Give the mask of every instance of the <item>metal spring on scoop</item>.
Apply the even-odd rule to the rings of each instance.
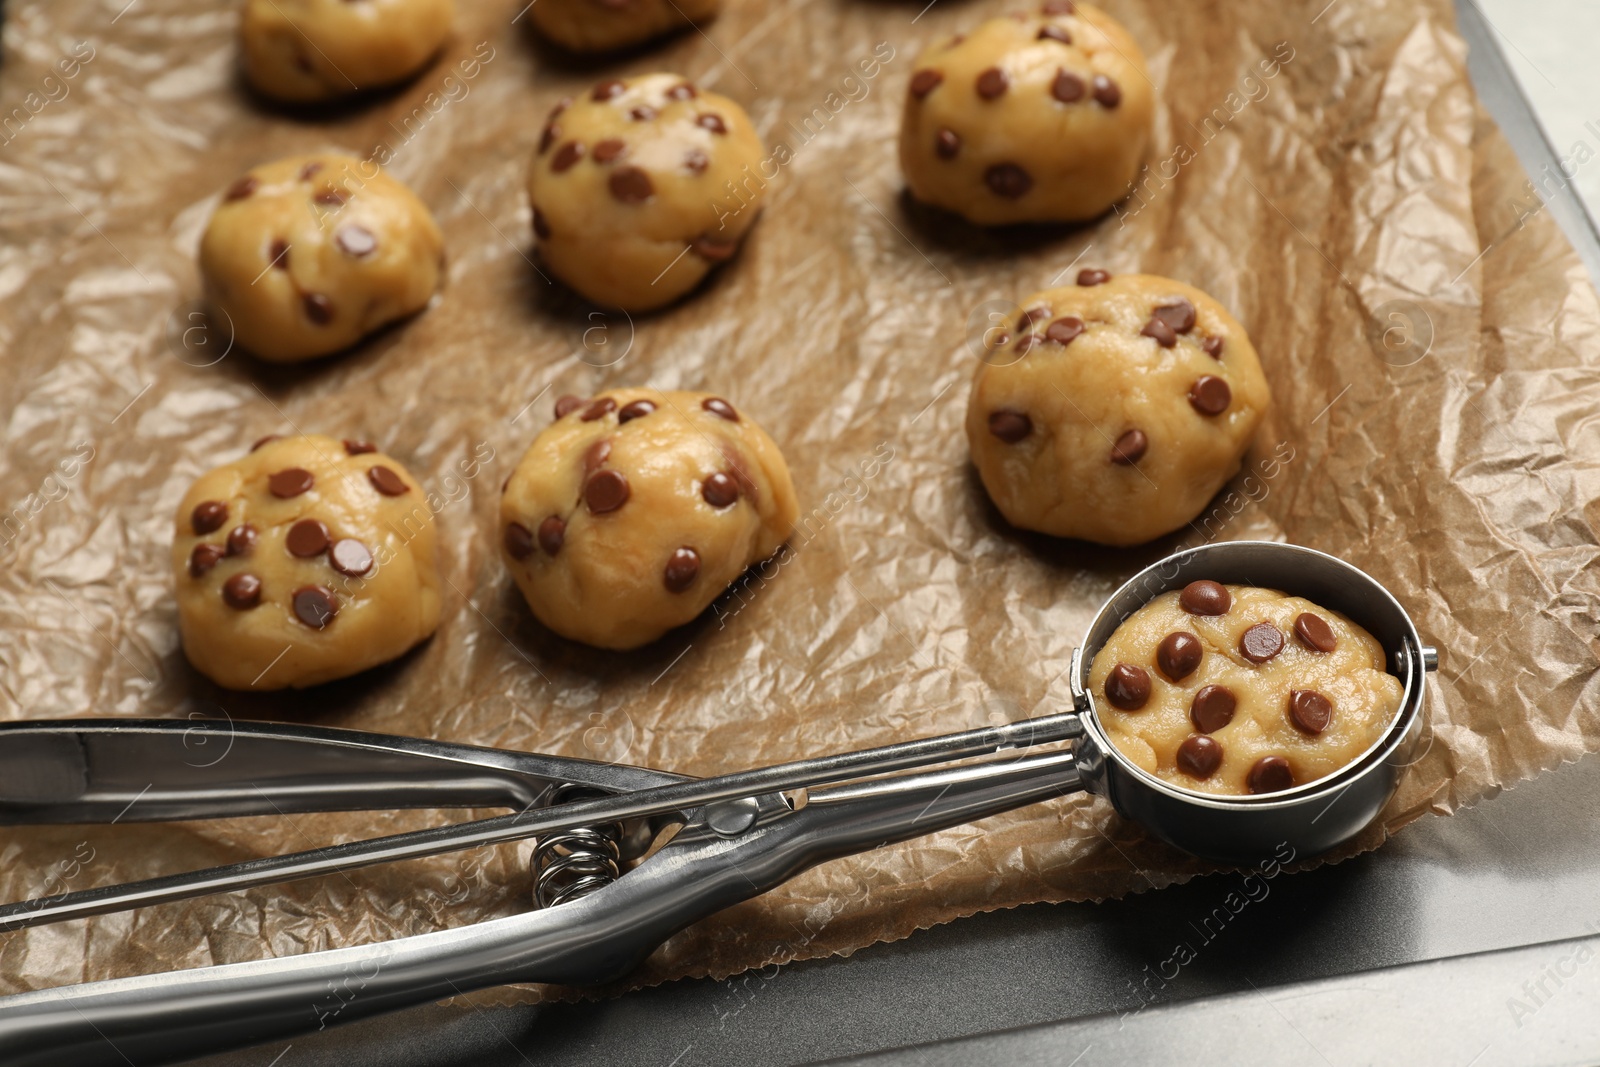
[[[537,838],[533,855],[536,905],[541,908],[554,907],[589,894],[615,881],[619,876],[621,824],[577,827]],[[551,806],[572,800],[600,795],[597,791],[570,783],[557,787],[550,799]]]

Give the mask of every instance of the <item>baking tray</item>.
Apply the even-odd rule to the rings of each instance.
[[[1224,925],[1210,917],[1238,875],[1213,875],[1177,887],[1098,905],[1037,905],[973,917],[841,959],[811,961],[716,981],[681,981],[608,1000],[498,1008],[430,1006],[274,1046],[194,1062],[211,1067],[411,1067],[631,1064],[667,1067],[828,1062],[891,1064],[1238,1062],[1424,1062],[1546,1064],[1600,1062],[1600,961],[1600,920],[1594,892],[1600,878],[1600,758],[1590,757],[1450,819],[1424,819],[1374,854],[1278,880]],[[1459,29],[1471,47],[1469,66],[1478,94],[1531,174],[1557,158],[1501,53],[1503,38],[1473,0],[1458,0]],[[1582,201],[1568,185],[1546,203],[1594,278],[1600,277],[1600,239]],[[1174,948],[1181,943],[1195,949],[1194,960],[1174,968]]]

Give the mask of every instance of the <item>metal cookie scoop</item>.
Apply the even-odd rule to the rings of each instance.
[[[31,900],[0,908],[0,931],[505,841],[535,838],[537,911],[456,929],[292,957],[91,983],[0,998],[0,1062],[12,1066],[157,1064],[294,1035],[502,983],[596,984],[624,977],[670,935],[707,915],[761,893],[816,864],[1086,788],[1181,850],[1226,862],[1255,862],[1287,842],[1302,857],[1332,849],[1365,828],[1388,801],[1420,735],[1426,673],[1437,660],[1394,597],[1363,572],[1320,552],[1276,543],[1240,542],[1205,546],[1170,557],[1131,578],[1102,608],[1072,662],[1072,712],[696,781],[650,769],[348,731],[249,723],[87,719],[0,725],[0,823],[92,823],[399,808],[506,807],[511,815],[257,860],[161,879]],[[1200,578],[1278,588],[1344,613],[1380,641],[1405,692],[1391,727],[1368,751],[1335,775],[1275,795],[1231,798],[1190,792],[1145,773],[1107,742],[1086,681],[1095,654],[1122,620],[1152,597]],[[998,759],[901,775],[884,774],[1004,751]],[[1071,739],[1069,749],[1029,755],[1021,750]]]

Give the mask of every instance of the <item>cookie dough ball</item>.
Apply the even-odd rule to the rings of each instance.
[[[914,197],[983,225],[1091,219],[1125,196],[1141,164],[1150,135],[1154,108],[1153,87],[1137,44],[1120,24],[1090,4],[1051,0],[1032,13],[994,19],[924,52],[915,62],[902,123],[899,148],[901,167]]]
[[[527,9],[528,16],[539,34],[560,47],[577,53],[601,53],[623,49],[710,19],[721,10],[721,0],[540,0]]]
[[[441,614],[433,510],[416,482],[400,463],[363,442],[308,435],[261,440],[249,455],[205,473],[186,493],[177,513],[172,559],[176,577],[179,622],[185,652],[196,669],[231,690],[303,687],[351,675],[399,656],[434,632]]]
[[[425,205],[406,186],[382,173],[373,163],[334,153],[287,158],[255,168],[228,187],[202,235],[198,265],[212,305],[226,315],[238,343],[263,359],[281,363],[311,359],[347,348],[375,329],[423,309],[438,286],[443,256],[442,235]]]
[[[241,21],[241,45],[244,69],[249,82],[262,94],[284,102],[303,103],[337,98],[397,83],[419,72],[450,38],[454,16],[454,0],[246,0]]]
[[[1324,778],[1357,760],[1383,736],[1399,710],[1403,694],[1401,681],[1385,671],[1385,651],[1368,632],[1341,614],[1276,590],[1199,581],[1156,597],[1122,623],[1094,659],[1089,679],[1096,715],[1114,746],[1141,768],[1177,786],[1212,794],[1243,795],[1277,792]]]
[[[1152,275],[1110,276],[1099,270],[1083,270],[1076,285],[1047,290],[1028,297],[1016,322],[995,341],[977,372],[965,425],[975,465],[991,498],[1010,524],[1048,534],[1120,546],[1142,543],[1190,523],[1237,470],[1269,403],[1269,392],[1255,351],[1242,326],[1213,299],[1188,285]]]
[[[760,174],[764,149],[745,111],[729,98],[700,90],[676,74],[651,74],[620,81],[605,81],[576,101],[558,104],[545,127],[530,170],[529,192],[539,253],[551,272],[591,302],[632,311],[650,310],[668,304],[692,290],[713,267],[731,258],[758,215],[766,184]]]
[[[620,388],[589,399],[563,397],[556,405],[556,422],[537,437],[508,480],[502,497],[500,534],[504,559],[537,618],[557,634],[598,647],[625,649],[640,646],[695,618],[752,564],[770,557],[787,539],[797,519],[797,503],[787,466],[776,445],[748,416],[720,397],[694,392]]]

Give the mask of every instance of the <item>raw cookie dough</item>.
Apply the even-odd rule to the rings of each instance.
[[[1007,323],[977,371],[965,423],[973,458],[989,496],[1011,524],[1049,534],[1123,546],[1145,542],[1191,522],[1238,468],[1271,399],[1258,359],[1244,328],[1213,299],[1191,286],[1152,275],[1120,275],[1089,268],[1078,273],[1078,284],[1039,292],[1026,300],[1016,323]]]
[[[1141,51],[1123,26],[1091,4],[1052,0],[1032,12],[988,20],[969,32],[929,48],[914,62],[898,145],[901,167],[914,197],[983,225],[1091,219],[1127,195],[1144,157],[1154,113],[1153,88]]]
[[[721,10],[721,0],[539,0],[526,10],[536,30],[548,40],[570,51],[582,53],[599,53],[619,50],[710,19]]]
[[[454,0],[246,0],[240,26],[243,63],[248,80],[262,94],[285,102],[300,103],[319,101],[392,85],[420,71],[450,38],[454,16]]]
[[[590,301],[630,311],[650,310],[670,303],[693,289],[713,267],[731,258],[759,212],[766,184],[760,175],[764,147],[743,108],[724,96],[699,90],[679,75],[659,73],[601,83],[575,101],[558,103],[546,125],[530,169],[529,194],[540,256],[551,272]]]
[[[1212,794],[1245,795],[1275,792],[1321,779],[1356,760],[1384,734],[1398,712],[1404,692],[1400,680],[1386,672],[1384,649],[1369,633],[1342,615],[1273,589],[1200,581],[1156,597],[1122,622],[1093,661],[1089,682],[1096,715],[1112,743],[1139,767],[1175,785]]]
[[[442,236],[426,206],[404,185],[382,173],[375,164],[344,155],[324,153],[286,158],[257,167],[228,186],[201,239],[199,265],[209,299],[226,316],[238,343],[263,359],[281,363],[316,358],[348,347],[373,330],[424,308],[438,286],[443,253]]]
[[[401,464],[364,442],[308,435],[261,440],[247,456],[204,473],[187,492],[178,510],[172,557],[183,646],[192,665],[219,685],[233,689],[303,687],[351,675],[401,655],[434,632],[441,615],[433,511],[417,483]]]
[[[724,399],[709,394],[633,388],[609,390],[591,399],[564,396],[556,404],[556,422],[537,437],[510,477],[503,493],[499,534],[504,558],[535,615],[554,632],[591,645],[622,650],[640,646],[695,618],[752,564],[770,557],[789,536],[799,512],[787,466],[776,445],[758,425]]]

